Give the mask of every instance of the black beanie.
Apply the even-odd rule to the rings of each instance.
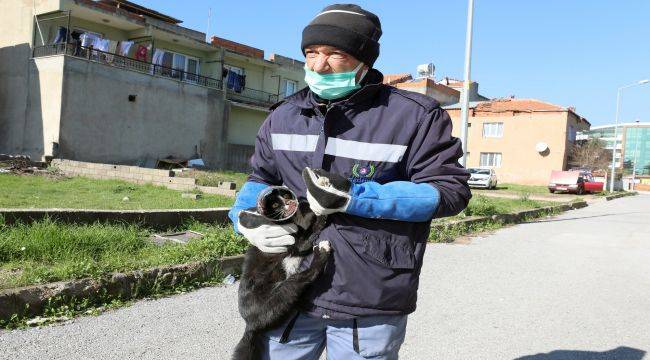
[[[382,34],[381,25],[378,17],[374,14],[363,9],[359,5],[349,4],[334,4],[324,8],[303,30],[301,47],[304,55],[306,46],[315,45],[329,45],[344,51],[371,67],[379,55],[379,39]]]

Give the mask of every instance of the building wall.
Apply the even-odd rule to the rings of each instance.
[[[467,167],[480,167],[480,153],[501,153],[501,166],[495,168],[500,183],[513,183],[537,185],[546,185],[552,170],[561,170],[565,168],[568,151],[568,145],[567,140],[569,123],[579,126],[589,126],[585,123],[578,124],[576,119],[569,119],[569,112],[541,112],[519,113],[508,112],[498,113],[481,112],[473,114],[469,120],[470,125],[468,133],[468,150]],[[503,122],[503,136],[499,138],[483,137],[483,124],[488,122]],[[453,125],[453,136],[460,137],[460,110],[449,110]],[[543,153],[537,152],[536,145],[541,142],[548,144],[548,151]]]
[[[21,153],[28,155],[34,159],[41,159],[45,156],[55,155],[55,143],[58,143],[61,117],[62,95],[64,67],[64,56],[52,56],[29,60],[29,96],[27,100]]]
[[[228,143],[238,145],[254,145],[256,136],[259,129],[268,114],[265,112],[232,105],[230,107],[227,135]]]
[[[60,136],[60,156],[67,159],[94,162],[129,164],[142,164],[146,161],[171,156],[181,158],[190,158],[197,152],[206,162],[207,166],[219,166],[223,144],[221,140],[223,128],[223,96],[221,91],[183,83],[168,79],[115,68],[66,56],[63,80],[63,95]],[[130,94],[136,95],[136,102],[127,101]]]
[[[624,135],[622,147],[623,149],[623,164],[626,165],[625,173],[632,173],[632,167],[636,168],[636,174],[641,175],[646,175],[650,174],[650,125],[641,126],[625,126],[622,131]]]

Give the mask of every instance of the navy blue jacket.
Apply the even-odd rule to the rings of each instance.
[[[438,205],[431,213],[435,217],[455,215],[465,208],[471,196],[467,183],[468,172],[458,164],[462,151],[460,140],[451,136],[452,124],[448,115],[433,98],[381,84],[383,75],[372,69],[367,76],[367,84],[347,99],[322,106],[307,87],[276,105],[259,130],[251,163],[253,170],[248,182],[269,185],[286,185],[304,199],[306,189],[300,172],[306,167],[319,168],[346,176],[354,183],[374,182],[381,184],[398,181],[428,184],[435,187]],[[408,314],[415,310],[419,275],[430,228],[430,217],[423,221],[398,221],[357,216],[346,213],[336,213],[328,217],[328,224],[319,236],[319,240],[329,240],[333,246],[332,258],[325,271],[308,292],[304,309],[314,315],[335,318],[346,318],[355,316]]]

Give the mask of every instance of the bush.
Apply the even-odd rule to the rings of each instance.
[[[475,197],[464,211],[466,216],[488,216],[493,215],[498,213],[497,207],[493,201],[484,196],[479,195]]]

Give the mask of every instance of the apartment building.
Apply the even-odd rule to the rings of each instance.
[[[274,102],[304,86],[301,62],[277,55],[264,59],[264,51],[223,39],[213,38],[208,43],[204,33],[183,27],[180,20],[128,1],[118,0],[15,0],[0,3],[0,18],[11,31],[0,33],[0,152],[28,154],[34,158],[59,157],[84,161],[138,164],[165,157],[185,158],[200,157],[211,167],[245,168],[257,130]]]
[[[650,175],[650,122],[636,122],[632,123],[619,123],[616,138],[615,165],[619,172],[628,175],[633,172],[638,175]],[[592,127],[587,131],[578,133],[578,140],[598,139],[602,141],[606,149],[612,151],[614,147],[615,125],[611,124]]]
[[[544,185],[548,183],[549,176],[552,170],[566,170],[571,149],[576,140],[576,136],[579,131],[587,131],[590,127],[590,123],[572,109],[534,99],[523,99],[508,98],[485,101],[471,102],[468,121],[467,166],[472,167],[494,168],[500,183],[512,183],[536,185]],[[449,112],[453,125],[453,136],[460,137],[460,106],[457,104],[444,107]]]

